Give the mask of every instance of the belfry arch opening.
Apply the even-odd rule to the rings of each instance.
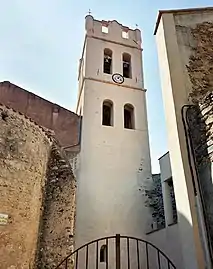
[[[126,104],[124,107],[124,128],[129,129],[135,129],[135,125],[134,112],[134,107],[130,104]]]
[[[104,73],[108,74],[112,74],[112,50],[111,50],[107,48],[105,48],[104,51],[104,62],[103,66],[104,64],[103,69]]]
[[[131,55],[127,53],[123,53],[122,57],[123,65],[123,76],[126,78],[132,78],[131,62]]]
[[[109,126],[113,126],[113,105],[112,101],[108,100],[106,100],[103,102],[102,111],[102,125]]]

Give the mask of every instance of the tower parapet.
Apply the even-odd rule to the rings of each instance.
[[[130,28],[119,23],[115,20],[110,21],[106,21],[102,20],[103,21],[95,20],[92,15],[87,15],[85,19],[85,26],[86,34],[89,36],[97,37],[97,38],[109,40],[113,42],[122,43],[122,44],[131,46],[137,48],[141,48],[141,31],[138,29],[130,29]]]

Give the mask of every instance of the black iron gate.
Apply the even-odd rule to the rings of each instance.
[[[100,238],[92,241],[84,245],[77,249],[65,258],[55,269],[98,269],[102,268],[109,269],[153,269],[177,269],[173,263],[161,250],[151,243],[145,240],[129,236],[124,236],[117,234],[118,235]],[[110,260],[109,253],[111,249],[111,258]],[[112,257],[113,259],[113,266],[112,263]]]

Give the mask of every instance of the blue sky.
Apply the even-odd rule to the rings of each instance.
[[[134,28],[137,23],[143,34],[145,89],[147,87],[148,118],[149,124],[150,142],[153,172],[159,172],[158,158],[168,150],[163,107],[160,84],[155,39],[153,35],[153,31],[156,20],[157,13],[159,9],[165,9],[210,6],[213,0],[154,0],[150,1],[146,0],[109,0],[101,2],[100,0],[81,0],[77,1],[69,0],[9,0],[1,2],[0,31],[0,81],[8,80],[51,101],[59,104],[71,110],[75,110],[76,99],[77,95],[77,76],[78,62],[81,54],[84,37],[84,18],[90,8],[93,16],[97,19],[103,19],[108,20],[115,19],[124,25]]]

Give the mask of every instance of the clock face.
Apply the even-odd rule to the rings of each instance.
[[[120,74],[116,73],[112,75],[112,78],[115,83],[122,84],[124,81],[124,77]]]

